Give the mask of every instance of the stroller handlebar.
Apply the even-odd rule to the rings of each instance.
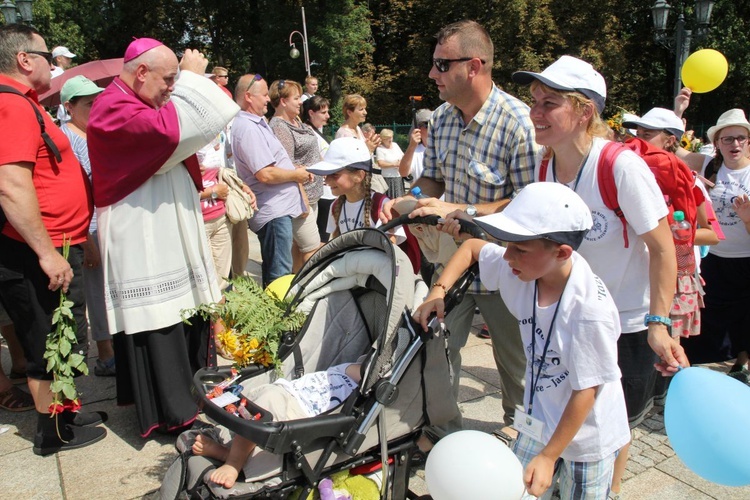
[[[380,226],[379,229],[384,232],[396,227],[403,225],[418,224],[432,225],[435,226],[443,222],[438,215],[429,215],[410,218],[408,214],[404,214]],[[486,239],[486,234],[481,228],[472,222],[461,219],[457,219],[461,228],[460,232],[470,234],[473,238]]]

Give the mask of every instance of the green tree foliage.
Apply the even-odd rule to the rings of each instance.
[[[335,121],[340,122],[340,98],[347,93],[360,92],[368,99],[369,121],[377,123],[410,122],[410,96],[423,95],[422,106],[434,108],[441,104],[429,74],[435,34],[443,25],[466,18],[477,20],[488,29],[495,45],[493,76],[499,87],[528,100],[528,90],[512,84],[511,74],[518,69],[540,70],[565,53],[589,60],[602,72],[608,83],[607,117],[624,108],[641,114],[654,106],[671,107],[674,55],[653,41],[651,10],[653,0],[601,0],[593,3],[576,0],[469,0],[436,2],[432,0],[273,0],[249,0],[242,2],[223,0],[38,0],[34,2],[35,23],[51,46],[63,44],[79,54],[78,63],[97,58],[120,57],[133,36],[156,36],[179,52],[187,47],[199,48],[209,55],[213,64],[229,67],[232,82],[245,73],[260,73],[270,81],[281,78],[303,81],[305,76],[303,57],[294,60],[289,57],[289,35],[293,30],[302,31],[301,7],[305,7],[312,73],[320,79],[320,93],[332,99]],[[750,97],[747,82],[750,77],[750,3],[718,0],[714,9],[710,35],[691,49],[711,47],[723,52],[731,65],[728,79],[717,91],[695,96],[686,116],[701,134],[726,109],[745,106]],[[686,2],[688,25],[693,24],[691,1]],[[296,46],[302,52],[301,37],[294,35]]]

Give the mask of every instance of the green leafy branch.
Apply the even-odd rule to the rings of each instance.
[[[86,375],[88,371],[85,356],[73,351],[73,347],[77,344],[77,325],[72,310],[74,303],[67,298],[61,286],[59,294],[59,304],[53,313],[52,322],[53,330],[47,335],[44,357],[47,361],[46,371],[53,374],[53,381],[50,388],[54,398],[49,408],[53,415],[68,409],[76,409],[81,406],[78,400],[79,395],[74,379],[76,372]],[[62,253],[63,257],[68,260],[70,245],[70,238],[64,238]]]

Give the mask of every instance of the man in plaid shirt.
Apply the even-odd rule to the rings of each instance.
[[[430,77],[437,84],[440,98],[447,101],[435,111],[430,122],[422,176],[415,183],[429,198],[419,200],[413,215],[439,214],[442,218],[458,209],[473,217],[490,214],[502,210],[514,194],[533,181],[534,166],[539,151],[527,105],[496,87],[492,80],[493,44],[486,30],[476,22],[465,20],[444,27],[436,35],[437,40]],[[458,395],[461,362],[460,349],[466,344],[475,308],[479,308],[487,324],[501,381],[505,427],[499,434],[509,440],[516,433],[511,428],[515,407],[523,402],[525,359],[517,322],[498,298],[482,287],[477,279],[463,302],[445,318],[451,334],[448,342],[454,378],[453,394]],[[461,426],[460,418],[447,430],[456,430]],[[388,217],[395,200],[383,210]],[[444,202],[438,199],[443,194]]]

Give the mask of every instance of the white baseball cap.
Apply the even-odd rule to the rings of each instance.
[[[628,128],[634,128],[639,126],[643,128],[654,130],[664,130],[678,138],[682,137],[684,133],[684,126],[682,120],[671,110],[664,108],[657,107],[650,110],[640,118],[631,119],[627,119],[622,122],[622,126]]]
[[[489,234],[500,241],[517,242],[538,239],[547,239],[577,249],[592,226],[593,222],[590,209],[577,193],[565,185],[555,182],[537,182],[526,185],[502,212],[475,218],[474,221]]]
[[[55,58],[60,56],[64,56],[70,58],[75,58],[77,54],[73,54],[67,47],[63,46],[56,46],[52,51],[52,57]]]
[[[335,173],[345,168],[351,168],[358,169],[370,172],[373,171],[372,164],[372,157],[367,145],[363,140],[352,137],[346,137],[333,140],[325,154],[323,161],[317,163],[307,168],[308,172],[323,176]]]
[[[525,71],[517,71],[511,76],[514,82],[525,85],[531,84],[535,79],[554,89],[566,91],[575,91],[583,94],[593,100],[599,112],[603,111],[606,98],[606,83],[602,75],[594,69],[592,65],[582,60],[568,55],[564,55],[540,73]]]

